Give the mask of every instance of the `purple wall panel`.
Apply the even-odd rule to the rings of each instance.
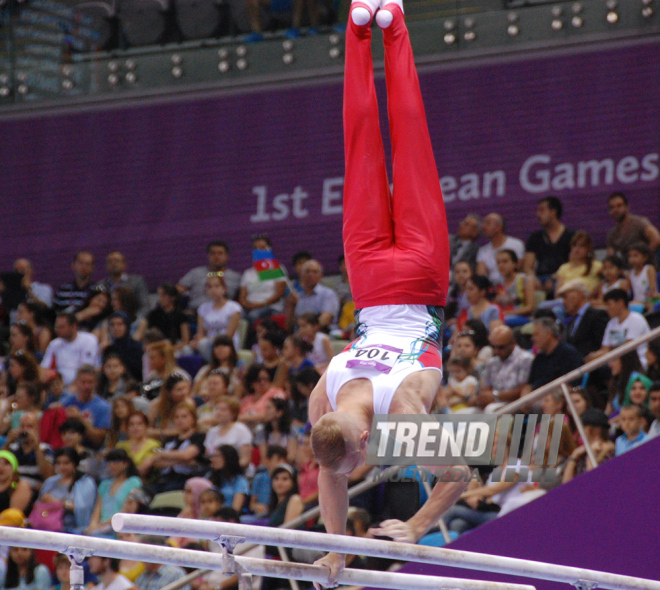
[[[0,160],[3,164],[0,269],[7,269],[17,255],[32,257],[39,278],[57,284],[69,278],[70,257],[78,248],[89,247],[101,257],[112,247],[125,251],[132,271],[146,274],[152,287],[162,280],[177,280],[187,269],[203,262],[205,242],[221,236],[233,246],[232,266],[240,271],[249,264],[249,235],[266,230],[273,239],[276,255],[287,265],[293,252],[307,247],[334,272],[341,247],[341,198],[343,167],[340,82],[319,86],[283,89],[182,102],[1,122]],[[565,200],[567,224],[590,230],[601,245],[610,225],[603,198],[617,188],[628,192],[635,210],[658,222],[660,213],[660,42],[635,46],[568,55],[556,54],[505,63],[484,63],[422,73],[421,81],[451,228],[468,212],[501,211],[509,221],[510,233],[523,238],[535,227],[536,200],[552,192]],[[601,161],[604,168],[593,177],[589,165],[580,173],[580,162]],[[536,162],[521,182],[521,169],[536,155]],[[258,208],[260,194],[266,207]]]
[[[660,495],[660,439],[655,439],[622,456],[606,462],[595,471],[586,474],[505,516],[465,534],[447,548],[553,563],[651,579],[660,580],[657,532],[660,526],[660,511],[657,506]],[[571,587],[566,584],[484,572],[422,564],[407,564],[402,572],[536,585],[537,590],[565,590]]]

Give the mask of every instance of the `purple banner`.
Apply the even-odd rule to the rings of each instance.
[[[57,284],[69,279],[72,253],[88,247],[101,259],[115,247],[126,254],[131,272],[144,273],[153,289],[159,281],[179,279],[190,268],[205,262],[204,245],[212,239],[226,239],[232,248],[231,267],[241,271],[251,266],[250,235],[266,231],[272,238],[274,254],[287,267],[295,250],[308,249],[334,273],[341,248],[341,208],[343,169],[341,83],[274,90],[161,105],[151,105],[1,122],[0,160],[3,167],[0,270],[8,269],[18,255],[32,258],[37,279]],[[660,42],[635,46],[517,58],[507,62],[486,61],[423,72],[420,78],[452,231],[465,213],[499,211],[508,221],[508,233],[524,239],[536,227],[535,210],[539,198],[554,193],[564,201],[566,224],[590,231],[601,246],[611,225],[604,201],[613,190],[623,190],[630,196],[632,212],[660,219]],[[96,279],[104,276],[103,262],[97,261]]]

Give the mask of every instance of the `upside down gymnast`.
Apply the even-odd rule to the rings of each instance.
[[[311,396],[309,413],[312,426],[312,446],[319,465],[319,504],[328,533],[345,534],[348,505],[347,487],[349,474],[365,461],[373,414],[427,414],[441,382],[443,312],[449,280],[449,248],[446,215],[401,0],[353,0],[347,26],[344,101],[345,177],[343,234],[347,266],[356,308],[356,341],[333,359]],[[373,533],[405,542],[417,542],[463,492],[464,482],[438,483],[427,501],[409,521],[386,520]],[[380,130],[371,51],[371,22],[374,17],[384,33],[386,82],[393,166],[393,194],[390,191]],[[329,568],[331,584],[344,566],[344,554],[330,553],[315,563]],[[364,362],[364,348],[372,352],[373,361]]]

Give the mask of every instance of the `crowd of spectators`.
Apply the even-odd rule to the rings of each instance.
[[[116,512],[151,512],[169,492],[177,494],[181,516],[280,525],[293,521],[318,502],[318,468],[310,446],[307,400],[334,354],[354,334],[353,305],[343,256],[339,260],[342,275],[324,280],[322,265],[307,251],[298,252],[292,261],[295,277],[262,278],[256,266],[239,273],[230,268],[229,247],[220,240],[207,245],[207,261],[177,281],[161,284],[151,297],[143,277],[128,273],[124,256],[116,250],[106,256],[107,277],[94,281],[94,254],[85,250],[74,255],[71,280],[54,289],[35,280],[30,260],[18,259],[2,286],[2,311],[7,330],[0,385],[0,523],[20,525],[25,517],[33,528],[113,538],[110,520]],[[446,308],[446,376],[432,407],[432,413],[490,413],[649,330],[657,315],[658,293],[654,262],[660,242],[660,234],[648,220],[629,214],[626,197],[618,192],[607,200],[615,225],[609,235],[605,260],[597,260],[590,235],[563,226],[561,201],[547,196],[537,205],[540,227],[525,243],[506,234],[505,220],[498,214],[466,216],[451,239],[452,284]],[[494,482],[484,470],[445,517],[451,531],[460,534],[505,513],[596,466],[587,451],[587,443],[599,463],[660,434],[660,339],[614,360],[575,385],[571,398],[584,426],[584,441],[570,416],[562,426],[558,468],[555,479],[540,486],[516,475],[513,481]],[[366,537],[370,520],[410,517],[424,499],[424,487],[414,482],[384,484],[385,492],[368,492],[353,499],[349,532]],[[0,559],[0,587],[33,590],[69,586],[62,561],[32,550],[13,548]],[[181,569],[92,557],[88,574],[101,588],[155,590],[184,575]],[[563,394],[558,389],[524,409],[529,414],[568,414]],[[201,590],[233,587],[237,580],[213,574],[194,583]],[[218,551],[193,539],[171,538],[168,544]],[[253,238],[253,250],[271,252],[270,238],[262,234]],[[353,471],[351,482],[361,481],[372,468],[366,465]],[[366,561],[354,556],[353,567]],[[161,543],[155,537],[140,542]]]

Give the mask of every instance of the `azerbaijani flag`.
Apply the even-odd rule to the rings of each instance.
[[[253,250],[253,265],[258,275],[260,281],[270,280],[285,277],[284,271],[282,270],[278,261],[273,255],[272,250]]]

